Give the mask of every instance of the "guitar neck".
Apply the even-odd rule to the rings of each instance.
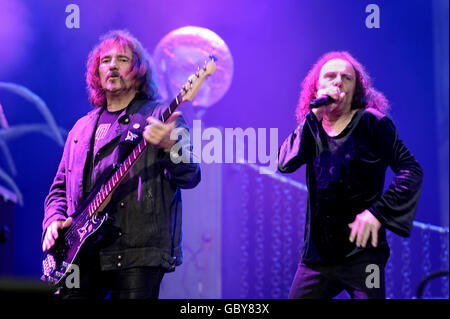
[[[118,186],[124,179],[127,174],[148,147],[148,144],[144,137],[140,142],[120,166],[116,170],[113,175],[97,194],[89,204],[87,209],[90,217],[95,213],[108,197]],[[201,85],[209,75],[213,74],[215,70],[215,62],[218,59],[212,55],[209,56],[210,61],[201,69],[194,75],[191,76],[186,84],[182,88],[182,90],[170,104],[168,108],[161,114],[160,119],[161,122],[166,123],[169,118],[179,105],[188,100],[191,101],[199,89]]]
[[[145,151],[148,148],[149,144],[144,137],[128,156],[119,166],[116,170],[112,177],[104,185],[91,202],[88,207],[89,218],[95,213],[105,200],[119,185],[123,181],[130,170]],[[166,123],[170,116],[177,108],[180,105],[184,102],[181,92],[170,104],[166,110],[161,114],[160,118],[161,122]]]
[[[178,94],[176,98],[172,100],[172,101],[167,109],[161,114],[160,121],[164,123],[166,123],[171,114],[178,108],[178,106],[182,104],[185,100],[184,101],[181,93],[179,94]]]

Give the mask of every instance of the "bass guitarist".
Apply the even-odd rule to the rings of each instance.
[[[200,181],[200,168],[198,163],[183,161],[178,164],[171,162],[170,150],[175,143],[182,143],[183,156],[192,156],[189,137],[171,141],[170,136],[173,130],[189,129],[179,112],[173,113],[165,124],[159,119],[165,108],[158,99],[158,92],[153,79],[148,55],[138,40],[126,31],[110,31],[101,38],[99,44],[89,53],[86,78],[89,97],[94,109],[75,123],[68,136],[61,161],[45,202],[45,215],[43,221],[43,252],[49,250],[71,224],[73,213],[88,196],[96,183],[107,175],[110,169],[124,160],[143,137],[150,145],[132,168],[126,178],[105,202],[103,209],[108,211],[108,220],[82,248],[75,262],[80,271],[80,288],[61,287],[60,293],[63,298],[84,298],[139,299],[158,298],[160,285],[165,272],[171,271],[183,262],[182,245],[182,210],[180,188],[194,188]]]

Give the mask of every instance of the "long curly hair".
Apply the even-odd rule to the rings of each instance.
[[[296,110],[296,118],[298,123],[302,123],[305,119],[306,114],[310,111],[309,106],[312,100],[316,98],[317,86],[321,70],[324,64],[333,59],[341,59],[346,61],[352,65],[356,75],[356,81],[354,94],[351,107],[352,109],[361,108],[373,108],[384,114],[387,114],[390,108],[389,102],[383,94],[372,87],[371,79],[361,64],[349,53],[345,51],[334,51],[325,54],[318,60],[310,70],[302,83],[301,91],[298,104]]]
[[[104,90],[101,85],[99,71],[100,55],[106,50],[116,45],[122,48],[129,48],[132,53],[132,59],[130,72],[130,76],[134,81],[138,93],[142,93],[151,99],[157,99],[159,96],[158,90],[152,74],[152,68],[149,55],[138,40],[126,30],[113,30],[100,37],[100,41],[92,50],[89,54],[87,62],[87,69],[86,76],[87,88],[91,104],[95,107],[102,107],[106,106],[106,95]]]

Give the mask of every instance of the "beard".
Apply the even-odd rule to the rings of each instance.
[[[134,82],[117,72],[118,73],[112,73],[108,78],[103,88],[106,94],[107,93],[108,93],[116,95],[120,95],[128,92],[134,89]],[[111,83],[110,80],[111,77],[115,77],[114,83]]]

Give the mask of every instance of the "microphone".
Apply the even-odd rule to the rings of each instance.
[[[311,109],[317,108],[322,106],[330,104],[336,101],[332,98],[331,97],[327,95],[322,97],[321,97],[311,101],[310,106]]]

